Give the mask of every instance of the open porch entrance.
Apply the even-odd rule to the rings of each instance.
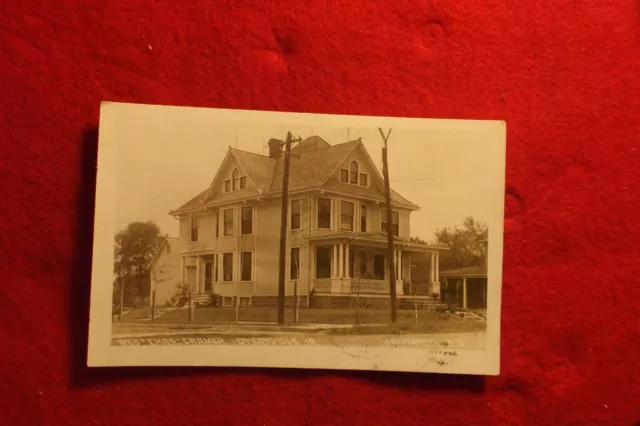
[[[437,280],[437,264],[438,248],[413,244],[408,241],[395,237],[394,244],[393,257],[389,259],[385,234],[367,234],[365,235],[344,235],[310,238],[312,270],[311,287],[315,293],[324,294],[356,295],[360,294],[375,295],[385,295],[390,293],[389,261],[394,262],[396,278],[396,295],[412,294],[411,285],[411,254],[418,252],[432,252],[434,260],[432,264],[433,274],[433,280]]]

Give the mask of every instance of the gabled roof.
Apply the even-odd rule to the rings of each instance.
[[[173,242],[178,242],[180,238],[172,237],[166,237],[158,246],[153,256],[147,265],[147,269],[151,268],[158,256],[162,251],[165,245],[170,244]]]
[[[366,151],[360,139],[335,145],[331,145],[318,136],[312,136],[303,141],[293,149],[290,160],[289,191],[317,188],[322,187],[348,157],[359,147]],[[214,195],[213,190],[225,165],[230,159],[234,159],[250,182],[261,195],[277,195],[282,189],[282,183],[284,172],[284,157],[276,159],[270,157],[236,149],[229,147],[229,151],[218,170],[209,188],[199,194],[177,209],[169,213],[176,214],[198,207],[204,207],[211,201]],[[416,209],[417,206],[401,196],[395,191],[391,190],[391,198],[393,203]],[[383,178],[369,157],[372,167],[375,171],[378,182]],[[343,189],[348,193],[357,192],[360,188],[354,186]],[[385,198],[380,195],[380,199]]]

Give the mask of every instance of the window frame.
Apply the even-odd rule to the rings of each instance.
[[[221,253],[222,255],[222,280],[221,282],[229,283],[234,281],[234,252],[230,251],[232,252],[225,252]],[[225,256],[227,256],[228,255],[232,256],[231,257],[230,268],[231,268],[230,275],[230,279],[227,280],[225,274]]]
[[[301,278],[301,250],[300,246],[290,247],[289,254],[289,280],[294,281],[299,281]],[[294,270],[293,266],[294,264],[293,260],[295,259],[293,255],[294,251],[297,252],[297,263],[296,261],[297,266],[296,271],[297,273],[295,277],[293,275]]]
[[[240,250],[239,262],[240,276],[239,282],[253,282],[254,266],[254,260],[255,256],[254,255],[253,250]],[[249,270],[249,279],[245,279],[244,274],[245,270],[244,269],[244,256],[248,254],[250,255]]]
[[[391,210],[392,214],[392,225],[394,233],[392,234],[398,238],[400,235],[400,212],[395,210]],[[386,234],[387,229],[385,225],[386,223],[386,209],[380,209],[380,228],[382,233]],[[397,215],[397,224],[393,223],[394,215]]]
[[[223,237],[233,237],[235,234],[235,208],[227,208],[222,210],[223,214]],[[226,213],[227,211],[231,211],[231,233],[227,235],[227,228]]]
[[[360,232],[369,232],[367,231],[368,225],[368,221],[369,209],[367,205],[361,203],[360,206],[360,214],[359,218]]]
[[[355,202],[350,201],[346,200],[340,200],[340,225],[339,230],[342,231],[351,232],[355,232],[355,216],[356,206]],[[343,218],[346,216],[343,214],[343,210],[344,204],[351,204],[352,208],[351,221],[350,229],[344,229],[343,226]]]
[[[347,184],[357,186],[365,187],[369,187],[369,173],[363,172],[361,167],[359,161],[355,159],[350,159],[347,167],[341,167],[339,170],[339,182]],[[355,183],[354,180],[354,176],[355,178]]]
[[[333,211],[333,199],[329,197],[318,197],[316,201],[316,229],[329,230],[333,229],[332,225]],[[323,214],[328,214],[328,227],[320,226],[320,200],[324,200],[328,201],[329,210]]]
[[[241,235],[253,235],[254,231],[254,207],[252,206],[242,206],[240,210],[241,222]],[[245,219],[244,216],[244,212],[248,209],[250,210],[250,214],[249,219]],[[248,220],[250,223],[250,227],[249,232],[245,232],[245,224]]]
[[[290,203],[289,226],[290,230],[300,230],[301,228],[301,223],[302,203],[302,199],[298,198],[299,199],[292,199]],[[294,213],[294,203],[298,203],[298,214]],[[297,216],[298,222],[297,227],[294,227],[294,216]]]
[[[193,215],[191,216],[190,217],[190,242],[198,242],[199,238],[199,216]],[[194,230],[195,232],[195,239],[194,236]],[[194,228],[194,224],[195,222],[195,226]]]

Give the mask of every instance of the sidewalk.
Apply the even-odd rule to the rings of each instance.
[[[266,322],[251,322],[204,324],[160,324],[122,321],[114,324],[112,334],[114,338],[123,338],[146,337],[188,334],[225,334],[234,335],[241,334],[264,335],[276,335],[283,334],[292,335],[296,334],[301,335],[321,333],[339,329],[351,329],[353,324],[287,324],[283,325]],[[369,324],[364,327],[375,327],[380,325],[374,324]]]

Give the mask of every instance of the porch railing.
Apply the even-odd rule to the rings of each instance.
[[[356,280],[351,280],[350,287],[350,292],[353,294],[389,294],[389,282],[385,280]]]

